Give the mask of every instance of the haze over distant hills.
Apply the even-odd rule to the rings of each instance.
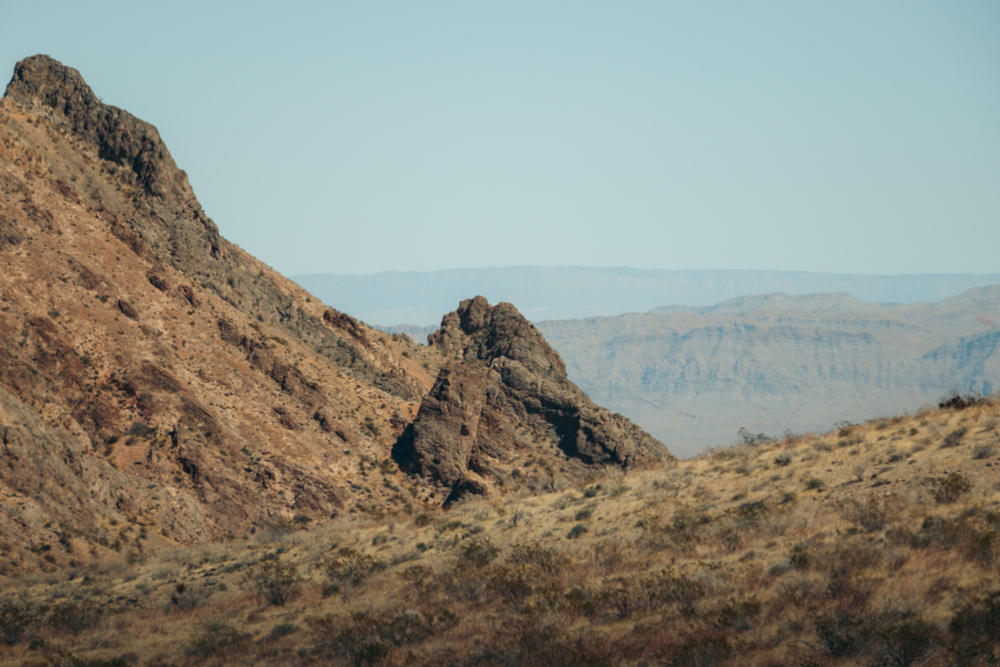
[[[646,311],[667,305],[708,306],[743,295],[781,292],[792,294],[846,292],[860,301],[878,303],[936,301],[978,286],[1000,283],[1000,274],[953,274],[863,275],[751,270],[674,271],[621,268],[554,267],[539,266],[448,270],[431,272],[384,272],[371,275],[309,274],[291,278],[323,301],[368,323],[386,326],[405,324],[422,326],[437,325],[443,314],[452,310],[457,302],[471,294],[481,294],[491,302],[510,301],[531,321],[554,320],[607,316]]]
[[[883,305],[858,301],[846,294],[813,294],[794,297],[784,293],[736,298],[707,308],[665,307],[649,313],[562,321],[546,321],[535,324],[565,360],[570,377],[597,402],[627,415],[681,456],[690,456],[710,446],[732,442],[740,426],[777,435],[786,429],[797,431],[829,428],[837,420],[862,420],[935,402],[952,389],[994,392],[1000,383],[1000,286],[993,285],[931,303]]]

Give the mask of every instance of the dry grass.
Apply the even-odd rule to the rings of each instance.
[[[0,620],[3,665],[119,664],[550,665],[990,664],[1000,656],[1000,539],[1000,459],[996,456],[998,407],[978,404],[961,411],[940,411],[843,427],[824,436],[806,436],[715,451],[670,469],[608,475],[574,488],[542,495],[472,498],[448,510],[375,517],[352,515],[320,525],[264,531],[228,542],[157,551],[135,562],[103,560],[81,567],[6,577]]]

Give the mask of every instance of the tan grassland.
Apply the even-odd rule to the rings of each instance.
[[[184,548],[153,546],[83,562],[89,547],[84,541],[34,545],[38,561],[22,561],[0,579],[0,663],[14,665],[882,665],[991,665],[1000,659],[1000,404],[994,399],[959,409],[933,409],[859,425],[842,424],[826,435],[789,436],[775,442],[746,433],[744,443],[668,467],[595,477],[571,489],[540,495],[498,491],[489,497],[473,497],[445,510],[375,511],[331,520],[278,524],[238,539]],[[387,465],[375,471],[390,485],[403,474]]]

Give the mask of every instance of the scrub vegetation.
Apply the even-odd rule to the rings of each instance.
[[[593,477],[573,488],[541,495],[501,494],[466,499],[448,509],[352,515],[321,524],[290,522],[218,543],[172,548],[73,565],[64,549],[39,546],[37,563],[8,567],[0,585],[0,639],[4,664],[45,665],[328,665],[991,665],[1000,657],[1000,472],[997,400],[984,400],[856,425],[843,423],[826,435],[787,435],[779,440],[741,437],[740,444],[667,467]]]

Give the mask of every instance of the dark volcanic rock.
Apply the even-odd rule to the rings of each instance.
[[[448,502],[468,492],[484,493],[486,476],[503,482],[515,454],[542,448],[538,441],[554,443],[565,457],[579,462],[627,467],[640,462],[672,458],[663,445],[622,416],[599,407],[567,379],[564,363],[536,329],[508,302],[491,307],[482,296],[462,302],[458,310],[443,317],[441,328],[429,337],[429,342],[453,359],[441,370],[436,382],[422,403],[416,420],[398,440],[393,455],[403,468],[429,477],[448,489]],[[569,472],[586,472],[579,467],[570,466]]]

